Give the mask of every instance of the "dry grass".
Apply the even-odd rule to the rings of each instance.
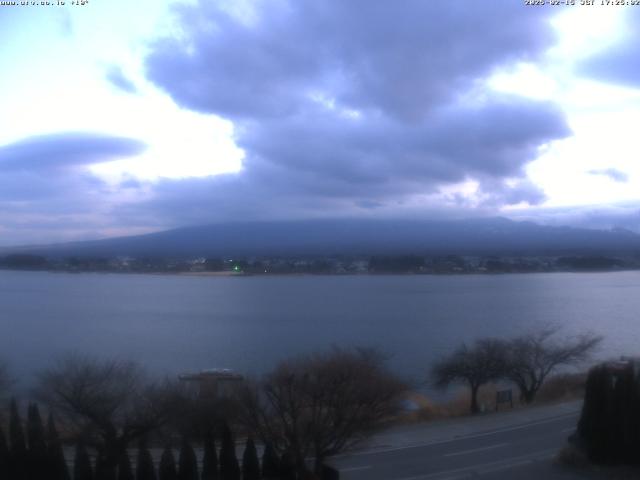
[[[452,398],[444,402],[434,402],[424,395],[414,392],[407,395],[407,399],[418,406],[417,410],[404,413],[396,419],[398,423],[413,423],[466,416],[470,414],[470,394],[468,389],[463,389]],[[584,387],[586,379],[586,373],[567,373],[550,377],[539,391],[534,405],[540,405],[580,399],[584,397]],[[478,396],[479,406],[486,412],[494,412],[496,408],[496,391],[505,387],[494,384],[488,384],[481,387]],[[519,394],[517,388],[512,388],[514,400],[513,409],[526,408],[527,406],[519,402]],[[510,404],[500,404],[498,411],[505,411],[512,410]]]
[[[584,452],[573,445],[566,445],[559,451],[554,460],[555,463],[572,468],[580,468],[582,469],[587,468],[591,465]]]
[[[568,373],[556,375],[550,378],[543,385],[538,393],[536,404],[542,404],[554,402],[580,399],[584,397],[585,386],[587,373]]]

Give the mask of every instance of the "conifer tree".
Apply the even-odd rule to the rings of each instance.
[[[178,480],[178,476],[176,468],[174,456],[171,448],[167,446],[164,450],[161,456],[159,467],[159,480]]]
[[[183,439],[179,456],[179,463],[178,476],[179,480],[198,480],[198,472],[197,459],[194,451],[186,436]]]
[[[27,427],[28,453],[28,470],[30,479],[36,479],[47,478],[49,474],[49,470],[47,454],[47,447],[45,441],[45,437],[44,428],[37,404],[31,404],[28,406]]]
[[[270,443],[266,443],[262,458],[262,477],[266,480],[279,479],[279,460],[277,455],[273,447]]]
[[[227,424],[224,424],[222,431],[222,441],[220,453],[220,474],[221,480],[240,480],[240,470],[235,449],[235,444],[232,433]]]
[[[136,480],[156,480],[156,474],[151,454],[147,448],[146,443],[144,439],[140,441],[139,446],[137,458],[136,473]]]
[[[48,418],[47,427],[47,455],[49,470],[49,478],[52,480],[70,480],[70,476],[67,464],[65,459],[64,454],[57,430],[55,425],[52,413],[50,413]]]
[[[204,441],[204,449],[202,471],[201,476],[201,480],[218,480],[219,477],[218,472],[218,461],[215,444],[215,440],[210,430],[205,434]]]
[[[108,462],[104,453],[100,451],[96,458],[95,471],[95,480],[116,480],[116,468]]]
[[[74,471],[73,480],[93,480],[93,471],[90,459],[85,447],[82,442],[79,442],[76,447],[75,453],[74,466]]]
[[[70,480],[69,469],[67,466],[67,462],[64,457],[64,452],[62,449],[62,444],[58,435],[58,431],[53,420],[53,414],[49,412],[49,417],[47,421],[47,463],[49,470],[49,478],[52,480]]]
[[[22,424],[20,417],[16,400],[12,398],[10,409],[10,422],[9,426],[10,446],[10,471],[12,480],[27,480],[27,465],[28,461],[26,444]]]
[[[252,438],[248,436],[243,454],[242,469],[242,476],[243,480],[260,480],[260,466],[256,449],[255,444]]]
[[[296,480],[296,468],[295,463],[293,457],[289,451],[285,451],[281,457],[280,462],[280,474],[279,478],[282,480]]]
[[[10,473],[9,469],[10,463],[10,454],[8,446],[3,430],[0,425],[0,478],[10,478]]]
[[[134,476],[132,468],[131,463],[127,450],[124,450],[119,460],[118,465],[118,473],[117,480],[134,480]]]

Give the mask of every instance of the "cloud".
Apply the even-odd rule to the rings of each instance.
[[[634,202],[617,204],[597,206],[591,205],[575,207],[537,208],[512,212],[511,217],[517,220],[529,220],[538,223],[559,226],[569,225],[579,227],[597,229],[626,229],[640,233],[640,203]]]
[[[545,195],[526,178],[525,166],[537,157],[540,146],[571,134],[561,111],[552,104],[489,92],[482,81],[496,69],[517,61],[534,60],[556,41],[549,24],[549,9],[540,9],[523,14],[521,6],[505,0],[490,9],[476,3],[408,0],[399,4],[360,1],[251,3],[253,10],[240,16],[207,1],[175,8],[182,35],[155,41],[145,63],[148,78],[184,107],[228,118],[234,122],[236,143],[246,152],[241,173],[202,180],[165,180],[156,185],[154,199],[146,206],[158,215],[189,212],[190,221],[198,223],[241,215],[255,218],[358,213],[367,210],[394,212],[422,197],[434,197],[442,187],[472,180],[478,183],[483,202],[496,208],[506,204],[540,203]]]
[[[508,0],[496,1],[490,10],[485,5],[459,1],[434,1],[408,0],[398,4],[355,0],[347,2],[282,1],[277,3],[255,2],[254,21],[236,17],[219,7],[220,3],[198,2],[196,6],[185,5],[175,8],[185,35],[159,39],[145,62],[149,78],[167,91],[181,104],[198,111],[213,112],[233,119],[264,117],[294,114],[304,107],[314,95],[324,95],[342,107],[376,112],[381,111],[400,118],[421,118],[427,109],[451,99],[490,73],[499,64],[534,58],[552,44],[554,38],[545,9],[523,13],[521,5]]]
[[[58,9],[59,15],[59,27],[61,36],[66,38],[70,38],[74,36],[74,27],[72,17],[70,12],[66,9]]]
[[[55,240],[73,239],[84,236],[89,232],[98,233],[113,221],[109,216],[113,203],[118,201],[119,192],[89,171],[88,166],[140,153],[145,148],[144,144],[136,140],[99,134],[71,132],[32,137],[0,147],[0,224],[11,233],[3,237],[4,244],[26,241],[30,243],[46,243]]]
[[[106,73],[106,79],[113,85],[119,89],[127,93],[137,93],[137,88],[133,82],[126,76],[120,67],[116,66],[111,66]]]
[[[14,203],[0,195],[0,213],[21,222],[40,208],[63,223],[66,217],[76,226],[87,220],[87,228],[160,228],[227,220],[307,218],[311,217],[452,215],[492,213],[507,204],[539,204],[545,196],[526,176],[526,166],[537,157],[542,146],[571,134],[562,112],[554,104],[491,92],[484,81],[496,70],[539,58],[557,40],[549,22],[554,9],[526,9],[512,0],[496,0],[490,9],[480,2],[457,0],[407,0],[400,2],[281,0],[274,2],[251,2],[242,14],[222,8],[233,3],[200,1],[175,7],[177,24],[170,35],[151,41],[144,63],[147,78],[164,91],[181,107],[229,119],[234,125],[234,141],[246,154],[240,172],[207,177],[138,182],[125,179],[116,187],[103,184],[87,173],[87,165],[140,152],[145,146],[131,139],[72,134],[33,138],[0,148],[0,172],[10,172],[23,193],[13,190]],[[106,71],[106,79],[125,92],[136,88],[117,66]],[[476,185],[475,193],[449,195],[446,190],[464,184]],[[135,200],[117,201],[118,195]],[[91,217],[86,208],[98,212]]]
[[[596,175],[608,177],[610,179],[616,182],[624,183],[629,180],[629,176],[624,172],[620,170],[613,168],[609,168],[605,169],[594,169],[587,172],[592,175]]]
[[[89,165],[113,160],[123,157],[136,155],[142,152],[146,147],[144,143],[133,139],[93,133],[70,132],[44,135],[31,137],[0,147],[0,172],[21,170],[26,172],[57,169],[82,165]]]
[[[589,57],[578,66],[579,73],[609,83],[614,83],[631,87],[640,88],[640,52],[640,11],[636,8],[627,8],[624,19],[624,33],[616,42],[593,55]]]

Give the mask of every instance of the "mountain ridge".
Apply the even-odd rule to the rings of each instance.
[[[82,257],[146,256],[151,257],[288,256],[418,254],[423,255],[447,254],[548,255],[574,253],[610,253],[640,254],[640,235],[624,229],[594,230],[564,226],[546,226],[527,221],[519,222],[500,217],[460,220],[395,220],[339,219],[244,222],[233,222],[184,227],[141,235],[57,244],[34,246],[6,247],[0,250],[3,254],[16,253],[29,253],[57,257],[72,255]]]

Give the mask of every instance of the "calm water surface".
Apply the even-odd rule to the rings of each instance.
[[[13,373],[27,383],[34,372],[48,365],[56,356],[69,351],[89,352],[103,356],[123,356],[143,362],[151,371],[172,373],[215,367],[228,367],[252,374],[262,373],[287,356],[337,345],[377,346],[392,355],[391,367],[414,379],[422,379],[431,361],[462,342],[489,335],[510,336],[544,324],[561,324],[567,334],[591,331],[607,336],[599,356],[640,353],[640,272],[602,273],[571,273],[457,276],[351,276],[207,277],[100,274],[65,274],[0,271],[0,356],[9,361]]]

